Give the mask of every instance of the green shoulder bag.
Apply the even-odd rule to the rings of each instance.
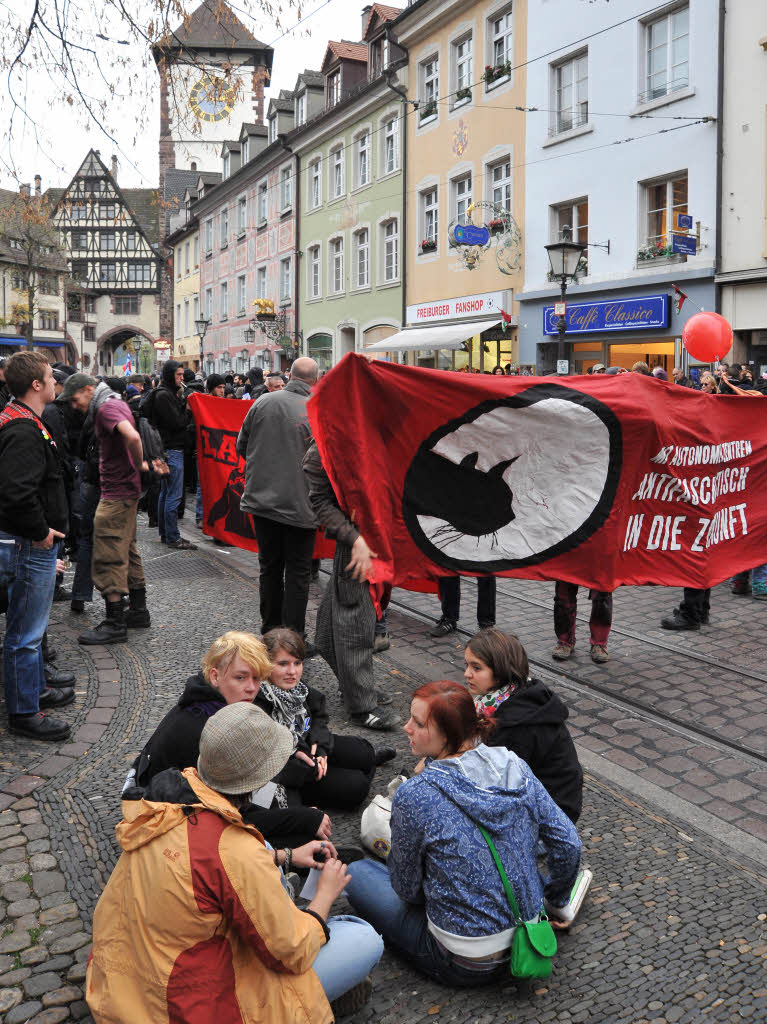
[[[510,973],[515,978],[545,978],[551,975],[552,968],[552,959],[557,950],[556,937],[542,906],[539,921],[524,921],[521,917],[512,888],[495,845],[487,832],[482,826],[478,826],[488,846],[501,878],[516,927],[512,940],[510,954]]]

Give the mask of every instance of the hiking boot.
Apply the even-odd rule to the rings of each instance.
[[[113,643],[126,642],[128,638],[127,627],[125,619],[125,612],[121,601],[115,602],[106,601],[106,617],[96,628],[80,635],[77,641],[82,645],[107,645]]]
[[[127,628],[148,628],[151,624],[150,614],[146,606],[146,591],[145,587],[131,589],[129,592],[129,607],[125,615],[125,620]]]
[[[731,594],[738,596],[749,596],[752,592],[752,586],[746,582],[734,581],[731,590]]]
[[[570,658],[574,649],[574,645],[569,645],[560,641],[552,650],[551,655],[555,660],[562,661],[566,660]]]
[[[76,614],[80,614],[84,613],[85,608],[85,604],[84,600],[76,599],[73,598],[70,606],[72,612]]]
[[[57,584],[54,590],[53,603],[59,603],[69,601],[72,599],[72,592],[67,590],[61,585]]]
[[[178,550],[196,550],[198,546],[184,538],[181,538],[174,542],[166,542],[169,549]]]
[[[609,661],[609,655],[605,646],[600,644],[592,644],[590,650],[591,660],[596,664],[602,664]]]
[[[354,724],[368,729],[382,731],[388,731],[394,729],[400,720],[390,711],[385,710],[378,706],[368,712],[356,713],[350,715],[350,719]]]
[[[392,760],[396,757],[397,752],[395,748],[390,746],[383,746],[375,749],[375,762],[376,766],[382,765]]]
[[[369,975],[361,982],[331,1002],[331,1009],[336,1018],[349,1015],[358,1011],[369,1001],[372,993],[372,981]]]
[[[44,664],[44,675],[46,686],[55,688],[62,687],[70,687],[75,683],[76,678],[74,673],[65,671],[57,671],[52,665]]]
[[[700,629],[700,623],[692,619],[678,608],[673,610],[672,616],[663,618],[660,624],[661,628],[674,631],[696,631]]]
[[[457,630],[457,622],[449,619],[443,616],[443,617],[439,619],[429,632],[432,637],[443,637]]]
[[[373,653],[380,653],[389,649],[391,645],[390,642],[390,638],[388,634],[384,633],[385,634],[376,634],[374,638],[373,649]]]
[[[70,687],[66,688],[47,688],[39,695],[39,708],[56,708],[66,706],[74,702],[75,698],[75,693],[73,688]]]
[[[9,715],[9,731],[30,738],[51,741],[57,741],[69,738],[70,734],[70,726],[61,720],[51,717],[42,712],[23,715],[19,714]]]

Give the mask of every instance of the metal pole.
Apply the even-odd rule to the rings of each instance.
[[[567,324],[566,323],[566,316],[562,315],[559,320],[557,325],[558,335],[558,360],[565,360],[565,337]],[[560,279],[561,285],[561,302],[565,304],[566,298],[566,288],[567,286],[566,279],[564,276]]]

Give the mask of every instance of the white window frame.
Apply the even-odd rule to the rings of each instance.
[[[355,141],[355,155],[356,187],[360,188],[370,184],[371,180],[371,132],[367,129],[358,135]]]
[[[589,99],[588,50],[582,50],[552,65],[552,112],[551,134],[556,135],[587,126],[589,119]]]
[[[340,68],[328,76],[328,106],[332,107],[338,104],[341,98],[341,70]]]
[[[249,136],[245,136],[241,144],[241,161],[243,166],[249,162],[250,156],[249,154],[250,142]]]
[[[246,233],[247,227],[247,199],[246,195],[242,195],[238,197],[237,206],[237,229],[238,237],[242,236]]]
[[[199,295],[193,296],[193,302],[192,304],[193,310],[192,320],[194,324],[199,318]]]
[[[291,165],[280,169],[280,194],[281,212],[285,212],[292,209],[293,199],[292,201],[293,189],[293,171]]]
[[[220,302],[219,317],[220,321],[224,321],[228,320],[228,281],[220,282],[219,296]]]
[[[277,116],[276,114],[269,119],[268,133],[268,137],[269,145],[276,141],[277,135]]]
[[[258,184],[257,199],[257,219],[259,227],[266,224],[268,219],[268,182],[262,181]]]
[[[309,185],[310,190],[309,203],[310,209],[318,209],[322,204],[322,161],[320,157],[311,162],[310,167],[311,171]]]
[[[193,266],[195,271],[199,269],[199,235],[195,235],[193,239]]]
[[[438,249],[432,251],[436,252],[439,248],[439,185],[435,183],[427,188],[423,189],[420,193],[421,237],[419,241],[419,249],[422,241],[435,241]]]
[[[238,275],[237,282],[237,312],[238,316],[244,315],[246,310],[247,302],[246,275]]]
[[[184,247],[184,275],[188,276],[190,272],[190,242],[186,240]]]
[[[649,192],[651,188],[665,185],[665,201],[666,223],[663,239],[665,247],[671,245],[671,237],[674,231],[674,184],[683,180],[687,183],[687,199],[685,205],[685,212],[689,212],[689,170],[685,169],[664,177],[646,181],[641,183],[643,195],[643,214],[644,234],[640,241],[642,245],[648,246],[662,237],[657,234],[650,235],[650,199]]]
[[[280,303],[289,303],[292,299],[292,266],[290,257],[280,259],[279,270],[279,299]]]
[[[306,119],[306,94],[305,92],[296,97],[296,126],[302,125]]]
[[[487,17],[486,26],[486,35],[487,43],[486,62],[491,68],[504,64],[513,64],[513,39],[514,29],[513,4],[509,4],[495,11]],[[510,81],[511,75],[505,74],[498,78],[486,82],[486,92]]]
[[[205,317],[210,323],[213,318],[213,287],[207,287],[205,293]]]
[[[355,231],[353,236],[354,246],[354,280],[356,289],[362,289],[370,287],[370,233],[369,228],[363,227]]]
[[[328,294],[333,296],[345,294],[345,272],[344,259],[345,255],[344,236],[338,235],[328,240]]]
[[[321,298],[322,292],[322,257],[320,243],[308,247],[308,251],[309,255],[307,277],[307,296],[309,300]]]
[[[383,175],[395,173],[399,168],[399,122],[397,114],[393,114],[383,120],[383,149],[381,165],[383,170]]]
[[[222,176],[223,180],[227,179],[230,174],[230,154],[228,150],[223,156],[223,174]]]
[[[513,176],[511,164],[511,155],[507,154],[500,158],[492,161],[486,165],[485,178],[487,185],[487,200],[495,204],[502,205],[510,215],[512,211],[513,190]],[[499,202],[496,194],[499,190],[508,194],[501,197],[503,201]],[[501,177],[496,176],[497,171],[501,172]]]
[[[345,197],[346,193],[346,181],[345,152],[343,144],[334,148],[331,152],[332,168],[331,179],[329,183],[331,191],[330,200],[333,201]]]
[[[451,58],[453,81],[452,109],[471,103],[471,95],[460,99],[456,95],[459,90],[464,89],[471,91],[473,84],[473,33],[468,33],[451,42]]]
[[[260,298],[263,299],[268,298],[268,276],[266,266],[258,266],[256,273],[256,298]]]
[[[220,248],[223,249],[228,247],[229,223],[229,215],[228,206],[225,206],[220,209],[219,221]]]
[[[644,22],[643,49],[643,102],[650,102],[688,88],[690,81],[690,31],[689,2],[671,8],[659,17]],[[652,79],[662,72],[656,70],[652,75],[650,56],[653,33],[656,28],[665,30],[664,42],[661,44],[665,50],[665,83],[661,86],[651,84]],[[674,63],[674,52],[675,40],[685,39],[686,57],[682,63],[685,69],[681,78],[674,78],[674,68],[681,65]],[[686,14],[686,32],[674,36],[678,18],[682,13]]]
[[[467,223],[466,216],[466,211],[472,202],[473,194],[473,176],[471,171],[457,176],[451,180],[451,193],[453,217],[457,222],[463,224]]]
[[[381,222],[379,228],[381,256],[381,279],[384,284],[396,283],[399,279],[400,273],[399,230],[399,223],[398,218],[394,217]]]
[[[188,296],[184,300],[184,337],[190,337],[190,302]]]
[[[205,250],[205,254],[208,256],[212,254],[213,246],[213,218],[211,217],[205,220],[205,234],[204,238]]]
[[[182,308],[181,303],[176,303],[176,337],[181,337],[182,313]]]
[[[430,124],[438,119],[439,111],[439,54],[435,53],[420,61],[418,66],[419,88],[419,126]]]

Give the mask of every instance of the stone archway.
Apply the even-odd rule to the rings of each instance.
[[[130,356],[132,372],[151,373],[156,369],[155,339],[144,329],[127,324],[107,330],[97,341],[97,357],[98,367],[93,367],[93,372],[121,375],[124,371],[126,360]],[[149,342],[148,346],[142,342]]]

